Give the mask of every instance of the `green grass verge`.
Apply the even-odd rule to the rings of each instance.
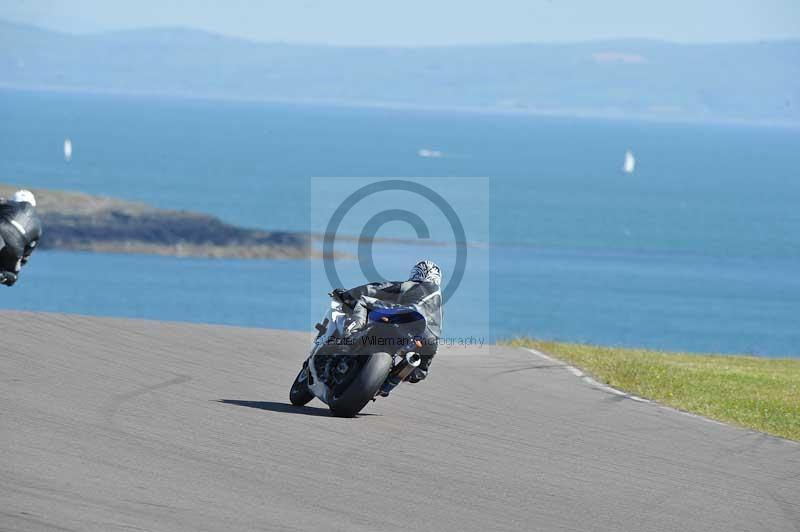
[[[532,347],[581,368],[612,387],[680,409],[711,418],[787,438],[800,441],[800,359],[775,359],[744,356],[670,353],[639,349],[609,348],[578,344],[561,343],[521,338],[506,343],[513,346]]]

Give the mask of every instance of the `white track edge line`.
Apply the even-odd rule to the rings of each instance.
[[[571,373],[593,387],[597,388],[609,393],[630,399],[638,402],[647,403],[654,403],[653,401],[622,391],[602,383],[587,375],[580,369],[532,348],[523,347],[523,349],[544,359],[563,367]]]
[[[694,413],[661,404],[655,401],[636,396],[601,383],[586,375],[583,371],[560,360],[546,354],[533,348],[522,347],[522,349],[548,361],[563,367],[583,381],[598,389],[629,399],[639,402],[651,404],[661,409],[670,411],[713,424],[721,426],[743,430],[785,442],[800,446],[800,442],[779,436],[770,434],[749,428],[735,425],[716,420]]]

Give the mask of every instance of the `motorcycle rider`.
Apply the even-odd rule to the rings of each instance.
[[[422,362],[407,378],[408,382],[416,383],[426,378],[432,360],[436,352],[438,341],[441,336],[441,327],[443,312],[441,289],[441,270],[433,261],[423,260],[414,265],[407,281],[400,281],[365,284],[348,290],[337,289],[331,294],[353,310],[346,328],[349,339],[356,338],[361,333],[367,334],[368,311],[379,309],[412,308],[425,317],[425,328],[418,327],[416,331],[416,351]]]
[[[25,190],[17,190],[10,199],[0,198],[0,283],[10,287],[17,281],[21,267],[26,264],[37,245],[41,234],[41,223],[35,211],[36,200],[32,192]]]

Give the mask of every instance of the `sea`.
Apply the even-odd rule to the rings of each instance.
[[[493,341],[523,336],[562,341],[695,352],[738,353],[765,356],[800,357],[800,129],[742,125],[667,123],[473,112],[2,90],[0,94],[0,182],[35,188],[71,190],[147,203],[158,207],[210,213],[234,225],[272,230],[322,231],[326,227],[316,210],[334,209],[360,184],[401,179],[427,186],[452,204],[466,229],[466,261],[461,282],[445,306],[444,335],[454,342]],[[0,287],[0,308],[208,323],[311,331],[327,307],[323,260],[267,260],[209,259],[38,250],[14,288]],[[433,242],[421,242],[411,225],[393,221],[379,228],[370,256],[382,278],[403,278],[416,260],[427,257],[442,262],[446,281],[456,277],[459,241],[442,220],[432,222]],[[337,264],[342,285],[369,282],[356,244],[344,242]],[[387,196],[371,202],[428,216],[429,202],[386,191]],[[367,220],[351,215],[340,224],[341,235],[358,236]],[[627,150],[636,158],[633,172],[622,171]],[[64,140],[72,141],[72,160],[65,160]]]

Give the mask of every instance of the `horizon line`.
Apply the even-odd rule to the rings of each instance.
[[[194,26],[172,24],[143,26],[84,32],[69,31],[0,17],[0,24],[78,38],[87,38],[109,36],[131,33],[142,33],[150,31],[174,32],[178,31],[202,34],[251,44],[340,48],[418,49],[451,48],[496,48],[520,46],[563,46],[597,44],[648,43],[678,46],[723,46],[800,43],[800,35],[789,37],[784,36],[765,39],[757,39],[694,41],[681,41],[650,37],[625,37],[530,41],[499,41],[467,42],[440,44],[431,43],[409,44],[377,44],[335,43],[320,41],[310,41],[262,40]]]

